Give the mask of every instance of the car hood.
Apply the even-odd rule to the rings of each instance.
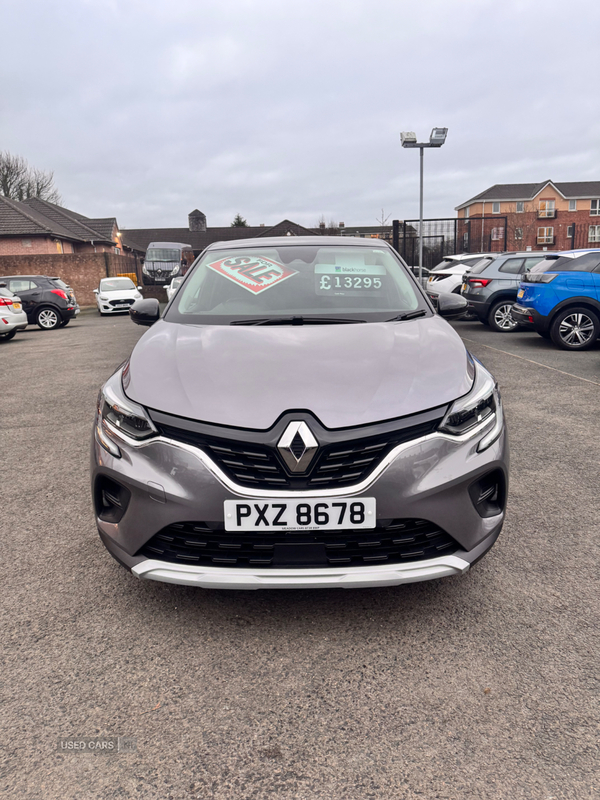
[[[309,410],[328,428],[357,426],[416,413],[449,402],[467,393],[473,384],[467,370],[467,352],[459,336],[444,320],[437,316],[394,323],[251,327],[184,325],[159,321],[140,339],[131,355],[127,396],[146,407],[187,418],[222,425],[262,430],[271,427],[281,414],[289,410]]]
[[[99,295],[106,297],[110,300],[133,299],[139,299],[140,293],[135,289],[124,290],[103,292],[99,291]]]

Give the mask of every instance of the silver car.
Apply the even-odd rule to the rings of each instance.
[[[336,237],[286,237],[212,244],[193,265],[161,318],[157,299],[136,301],[129,314],[136,323],[152,326],[100,392],[92,441],[91,474],[96,521],[101,538],[110,553],[137,577],[187,585],[234,589],[386,586],[462,574],[492,547],[503,525],[508,481],[508,445],[500,396],[494,377],[468,353],[459,336],[441,316],[458,317],[465,311],[465,299],[453,294],[440,295],[438,313],[394,250],[382,241],[356,239],[347,244]]]
[[[10,340],[16,335],[17,331],[24,330],[27,326],[28,322],[26,313],[23,309],[20,297],[16,295],[8,288],[6,283],[0,281],[0,342]]]

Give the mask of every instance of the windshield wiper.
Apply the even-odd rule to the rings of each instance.
[[[426,315],[427,311],[423,309],[414,311],[406,312],[400,314],[386,321],[401,321],[408,320],[420,317]]]
[[[254,318],[231,321],[230,325],[299,325],[312,324],[343,324],[362,323],[366,321],[361,319],[334,317],[318,317],[296,316],[284,317]]]

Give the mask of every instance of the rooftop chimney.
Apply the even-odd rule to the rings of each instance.
[[[190,231],[206,231],[206,215],[197,209],[196,209],[188,214],[189,228]]]

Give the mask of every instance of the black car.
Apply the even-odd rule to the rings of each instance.
[[[2,280],[11,292],[19,295],[29,323],[34,323],[44,330],[50,330],[67,325],[80,311],[73,290],[59,278],[39,275],[23,275],[19,276],[3,276]]]

